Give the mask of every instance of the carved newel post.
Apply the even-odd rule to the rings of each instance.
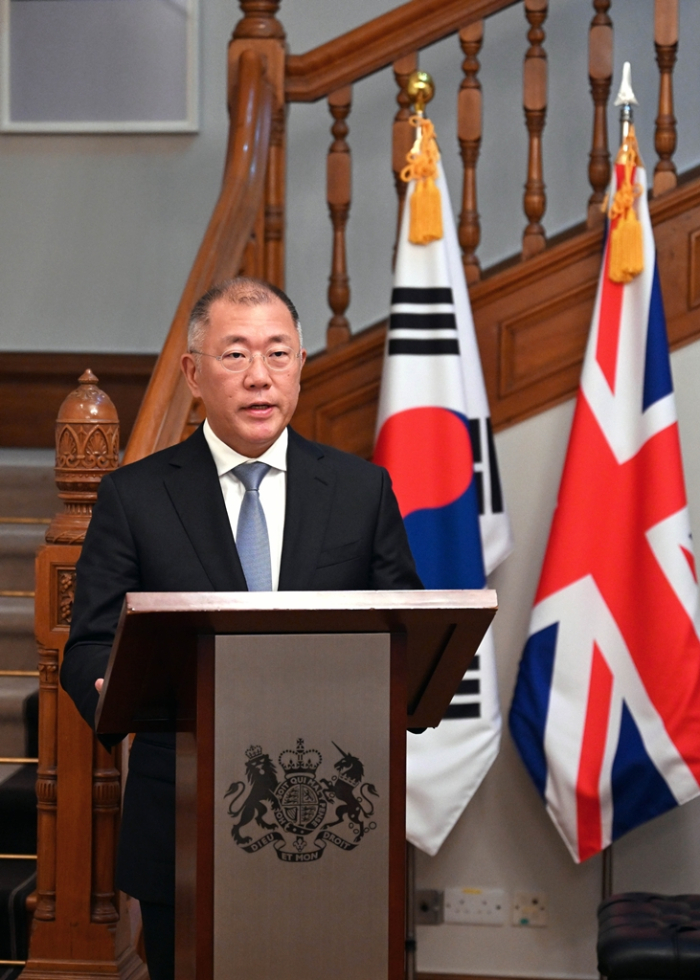
[[[55,517],[46,536],[47,542],[70,544],[82,543],[89,523],[93,505],[96,500],[98,487],[103,475],[117,468],[119,447],[119,422],[116,409],[110,398],[97,385],[98,378],[88,368],[79,379],[79,386],[66,397],[59,410],[55,428],[56,438],[56,482],[60,497],[64,503],[64,511]]]
[[[75,584],[75,568],[102,476],[118,467],[119,429],[118,414],[110,398],[98,388],[96,376],[88,369],[61,405],[56,424],[56,483],[65,509],[53,519],[36,563],[35,627],[39,656],[40,692],[39,757],[37,780],[38,822],[37,893],[26,978],[114,977],[145,978],[146,968],[129,943],[129,921],[120,921],[118,900],[114,890],[114,862],[120,799],[120,776],[114,752],[106,750],[96,739],[58,683],[58,673],[70,625]]]

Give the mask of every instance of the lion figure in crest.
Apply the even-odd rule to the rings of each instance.
[[[227,812],[235,821],[230,831],[236,843],[243,846],[251,842],[252,838],[243,836],[240,830],[254,820],[263,830],[270,830],[278,826],[275,822],[269,823],[263,818],[278,803],[274,793],[278,785],[277,770],[269,755],[263,752],[261,746],[252,746],[245,752],[249,759],[246,763],[246,777],[251,789],[236,810],[236,805],[247,787],[244,781],[237,781],[231,784],[224,798],[232,796]]]

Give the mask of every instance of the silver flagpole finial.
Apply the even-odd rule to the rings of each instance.
[[[619,91],[614,103],[615,106],[621,106],[620,116],[621,132],[621,142],[625,144],[633,119],[633,114],[632,105],[638,105],[638,102],[634,94],[631,83],[631,69],[630,62],[625,62],[623,66],[622,79]]]
[[[630,62],[625,62],[623,66],[622,79],[620,88],[614,104],[615,106],[629,104],[638,105],[638,102],[634,94],[631,83],[631,67]]]

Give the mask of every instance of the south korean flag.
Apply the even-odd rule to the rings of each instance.
[[[441,166],[436,183],[441,193],[444,237],[423,246],[408,242],[409,202],[407,198],[400,234],[382,381],[374,461],[389,469],[419,574],[427,589],[484,588],[487,574],[512,550],[512,539],[501,491],[492,430],[476,339],[446,183]],[[496,679],[493,638],[489,630],[440,727],[408,738],[407,834],[409,841],[430,855],[437,852],[499,752],[501,722]]]

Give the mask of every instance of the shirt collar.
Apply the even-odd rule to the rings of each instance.
[[[203,426],[203,432],[216,466],[218,476],[220,477],[229,472],[236,466],[244,462],[261,461],[266,463],[275,469],[286,472],[287,464],[288,431],[286,427],[272,446],[259,457],[254,458],[243,456],[223,442],[213,431],[207,419]]]

